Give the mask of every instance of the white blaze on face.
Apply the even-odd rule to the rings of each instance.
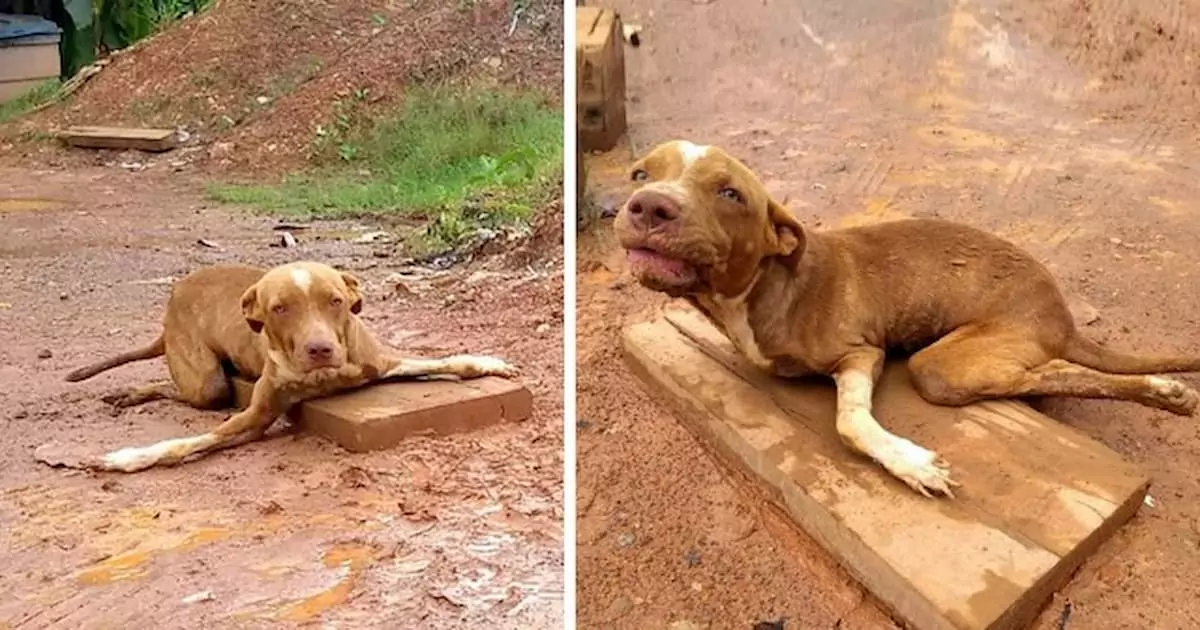
[[[688,141],[680,141],[678,146],[685,170],[689,168],[698,160],[707,155],[710,147],[707,145],[697,145]]]
[[[308,293],[312,284],[312,277],[309,271],[299,267],[295,267],[290,270],[290,274],[294,284],[306,294]]]

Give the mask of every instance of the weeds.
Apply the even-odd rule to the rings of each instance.
[[[363,105],[369,98],[367,91],[358,91],[335,103],[332,123],[317,129],[313,160],[319,167],[312,172],[288,178],[278,186],[213,186],[209,192],[218,200],[253,205],[268,211],[326,216],[355,216],[389,213],[428,220],[424,245],[431,248],[453,246],[482,227],[494,227],[526,220],[532,209],[550,201],[559,191],[562,163],[562,116],[536,96],[478,89],[410,88],[400,112],[375,121],[368,120]]]
[[[27,113],[56,97],[61,84],[58,79],[50,79],[35,87],[24,94],[14,99],[0,103],[0,124],[10,121]]]

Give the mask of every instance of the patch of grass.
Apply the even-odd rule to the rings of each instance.
[[[405,95],[402,111],[372,122],[358,121],[355,104],[365,100],[365,94],[351,96],[335,109],[335,123],[323,133],[325,148],[316,158],[321,167],[312,172],[287,178],[280,185],[211,185],[209,192],[217,200],[255,206],[269,212],[334,217],[393,214],[430,220],[424,234],[428,248],[452,246],[482,227],[494,227],[526,220],[532,212],[560,193],[562,162],[562,114],[534,95],[483,89],[411,88]]]
[[[35,87],[24,94],[14,99],[0,103],[0,123],[4,123],[24,115],[40,105],[54,98],[59,90],[61,83],[59,79],[50,79]]]

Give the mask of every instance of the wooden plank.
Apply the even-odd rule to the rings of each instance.
[[[496,377],[459,381],[416,381],[383,383],[333,396],[305,401],[288,414],[306,430],[327,437],[351,452],[387,449],[413,436],[440,436],[469,431],[504,422],[526,420],[532,415],[532,393],[517,382]],[[235,379],[237,406],[243,409],[249,400],[253,384],[243,379]]]
[[[576,64],[577,72],[576,101],[578,142],[582,151],[607,151],[615,147],[627,126],[624,46],[620,16],[613,10],[594,7],[581,7],[576,13]]]
[[[950,462],[956,479],[963,484],[956,500],[924,499],[870,461],[848,450],[837,436],[834,419],[835,391],[829,379],[783,380],[764,374],[739,357],[729,342],[691,309],[626,328],[622,339],[626,358],[653,397],[663,402],[725,464],[747,476],[909,627],[923,630],[1023,628],[1034,619],[1051,596],[1095,549],[1138,511],[1148,489],[1149,478],[1101,444],[1017,402],[995,401],[959,408],[930,406],[913,390],[905,365],[893,361],[886,367],[875,397],[877,417],[889,430],[939,452]]]
[[[174,130],[163,129],[124,128],[91,126],[73,126],[60,133],[60,137],[68,144],[78,147],[112,149],[133,149],[151,152],[160,152],[173,149],[177,143]]]

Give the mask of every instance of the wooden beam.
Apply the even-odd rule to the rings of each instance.
[[[390,448],[412,436],[439,436],[474,430],[503,422],[527,420],[532,414],[532,393],[517,382],[495,377],[458,381],[418,381],[383,383],[337,395],[303,402],[292,410],[289,416],[306,430],[327,437],[353,453]],[[248,403],[253,384],[243,379],[235,379],[237,406],[242,409]]]
[[[876,416],[890,431],[937,451],[950,462],[956,479],[962,483],[957,500],[924,498],[842,444],[834,426],[835,391],[829,379],[787,381],[762,373],[738,356],[730,343],[699,314],[690,310],[669,311],[665,317],[626,328],[622,338],[627,360],[652,397],[660,401],[725,464],[748,478],[833,556],[904,623],[918,630],[1013,629],[1026,627],[1087,556],[1137,512],[1149,486],[1148,478],[1105,446],[1017,402],[995,401],[957,408],[929,405],[914,391],[904,364],[888,364],[876,393]]]
[[[167,129],[151,129],[84,126],[74,126],[60,133],[59,137],[66,143],[77,147],[111,149],[132,149],[151,152],[160,152],[172,149],[176,146],[175,131]]]

